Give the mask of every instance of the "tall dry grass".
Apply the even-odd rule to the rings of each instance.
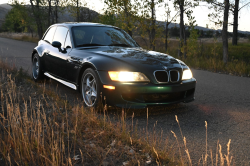
[[[70,106],[67,101],[60,98],[55,91],[47,88],[44,82],[34,84],[22,70],[17,70],[13,67],[10,67],[4,63],[0,62],[0,159],[4,165],[184,165],[194,165],[191,159],[191,155],[188,150],[186,140],[182,133],[180,124],[176,115],[176,120],[179,126],[181,134],[181,139],[177,138],[175,131],[172,131],[178,144],[172,143],[163,137],[163,131],[157,132],[157,122],[156,122],[151,133],[148,128],[148,119],[149,117],[147,109],[147,123],[144,130],[138,129],[133,121],[134,115],[130,116],[131,122],[127,121],[126,111],[122,110],[121,116],[109,118],[106,105],[98,112],[93,109],[86,109],[80,105]],[[230,153],[230,143],[229,141],[227,154],[222,154],[221,146],[218,144],[219,149],[215,155],[208,153],[208,148],[197,165],[232,165],[232,157]]]
[[[173,163],[167,154],[167,150],[161,151],[154,135],[154,142],[146,142],[138,133],[136,128],[131,129],[130,125],[126,121],[126,116],[124,112],[116,122],[110,120],[106,113],[108,107],[103,107],[102,114],[92,109],[86,109],[79,105],[73,107],[67,106],[67,101],[59,102],[55,92],[47,90],[46,85],[41,81],[37,86],[29,81],[31,80],[24,77],[22,71],[13,70],[6,65],[1,64],[0,87],[1,105],[0,118],[0,159],[7,165],[73,165],[77,164],[92,165],[133,165],[149,163],[156,165],[156,161],[163,164],[169,163]],[[157,160],[154,159],[157,153]]]

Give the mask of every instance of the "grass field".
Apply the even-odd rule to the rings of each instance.
[[[85,109],[81,104],[72,106],[65,100],[61,99],[54,90],[48,88],[44,82],[34,83],[27,74],[20,70],[16,70],[15,67],[10,67],[5,63],[0,61],[0,131],[0,161],[6,165],[72,165],[80,164],[81,165],[143,165],[148,164],[155,165],[162,164],[175,165],[179,163],[179,160],[176,161],[171,155],[171,148],[161,148],[161,145],[165,144],[164,139],[155,133],[148,133],[137,131],[137,128],[132,126],[126,122],[125,110],[115,122],[110,120],[107,114],[106,106],[101,107],[98,111],[93,109]]]
[[[229,49],[228,51],[229,55],[229,59],[227,65],[224,65],[223,61],[222,46],[221,39],[215,39],[199,39],[195,48],[195,50],[191,50],[187,49],[187,58],[182,57],[178,57],[178,48],[179,44],[178,39],[170,39],[168,44],[168,48],[167,52],[165,52],[164,41],[161,39],[156,40],[156,51],[162,52],[184,61],[188,65],[193,68],[206,70],[241,76],[245,76],[250,77],[250,41],[247,39],[240,39],[238,46],[233,46],[231,43],[231,38],[229,41]],[[144,48],[148,48],[149,44],[147,39],[143,39],[140,37],[135,37],[135,40]],[[189,50],[192,54],[188,54]]]

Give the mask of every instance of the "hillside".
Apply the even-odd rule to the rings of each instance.
[[[6,15],[8,12],[12,7],[10,5],[6,4],[1,4],[0,7],[0,29],[1,27]]]
[[[90,22],[94,20],[100,13],[97,12],[86,7],[82,7],[81,10],[80,20],[84,22]],[[1,26],[5,18],[5,16],[12,7],[10,5],[6,4],[0,4],[0,28],[1,30]],[[66,9],[63,14],[60,14],[58,20],[60,22],[72,22],[76,21],[75,19],[70,13],[68,9]],[[205,31],[222,31],[219,29],[220,30],[215,30],[207,28],[200,26],[196,26],[195,29],[197,29]],[[179,27],[179,24],[177,23],[172,23],[169,25],[169,29],[173,27]],[[250,34],[250,32],[248,31],[237,31],[240,33],[246,34]],[[161,21],[157,21],[158,24],[164,26],[165,26],[165,22]]]
[[[90,22],[94,20],[99,14],[99,13],[86,7],[82,7],[80,10],[80,20],[84,22]],[[67,10],[61,9],[65,12],[59,14],[58,17],[58,22],[72,22],[76,21],[74,17],[71,14],[67,8],[65,9]],[[6,14],[10,11],[12,7],[10,5],[6,4],[0,4],[0,29],[1,29],[2,24],[4,21]],[[29,5],[26,6],[29,7]],[[53,6],[52,9],[53,11]]]

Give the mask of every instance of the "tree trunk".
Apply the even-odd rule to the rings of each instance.
[[[77,22],[79,22],[79,0],[77,0]]]
[[[56,0],[55,9],[55,22],[58,23],[58,5],[59,1],[58,3],[59,0]]]
[[[239,0],[235,0],[235,6],[233,14],[234,12],[234,19],[233,28],[233,32],[232,45],[237,45],[238,33],[238,19],[239,5]]]
[[[149,38],[151,38],[150,42],[150,46],[153,51],[155,51],[155,26],[156,22],[155,13],[155,5],[154,0],[151,0],[151,34],[150,32],[151,37]]]
[[[223,46],[223,60],[224,64],[227,64],[228,58],[228,23],[229,7],[229,0],[226,0],[224,1],[225,5],[224,13],[223,26],[222,34]]]
[[[131,37],[132,37],[132,33],[130,25],[130,20],[129,22],[130,16],[130,15],[128,11],[127,6],[128,5],[126,0],[125,2],[124,0],[124,11],[126,16],[125,21],[126,19],[126,23],[127,25],[126,30]]]
[[[166,22],[165,33],[165,54],[167,52],[168,46],[168,27],[170,23],[168,21]]]
[[[92,21],[90,9],[88,8],[87,7],[88,15],[88,21],[91,22]]]
[[[51,20],[51,0],[48,0],[49,7],[48,12],[48,28],[50,26],[51,22],[50,18]]]
[[[181,0],[179,1],[180,15],[180,41],[179,45],[178,56],[179,58],[182,57],[182,53],[181,50],[183,46],[183,42],[184,36],[183,32],[184,26],[184,9],[183,2],[184,4],[183,0]]]
[[[187,49],[187,44],[185,30],[185,26],[183,26],[183,30],[184,40],[184,47],[183,51],[184,49],[183,54],[185,59],[186,59]]]
[[[39,39],[41,39],[43,35],[42,22],[41,24],[40,13],[39,4],[39,0],[36,0],[36,10],[32,1],[33,0],[30,0],[31,5],[33,14],[34,15],[37,27],[37,28]]]

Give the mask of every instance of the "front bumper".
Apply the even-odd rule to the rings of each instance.
[[[196,79],[195,78],[176,84],[164,84],[140,83],[125,83],[113,82],[109,85],[115,86],[115,90],[111,90],[103,88],[102,91],[103,96],[105,96],[107,105],[113,105],[118,107],[127,108],[145,108],[149,106],[156,106],[172,104],[182,102],[190,102],[194,100],[194,95],[196,83]]]

